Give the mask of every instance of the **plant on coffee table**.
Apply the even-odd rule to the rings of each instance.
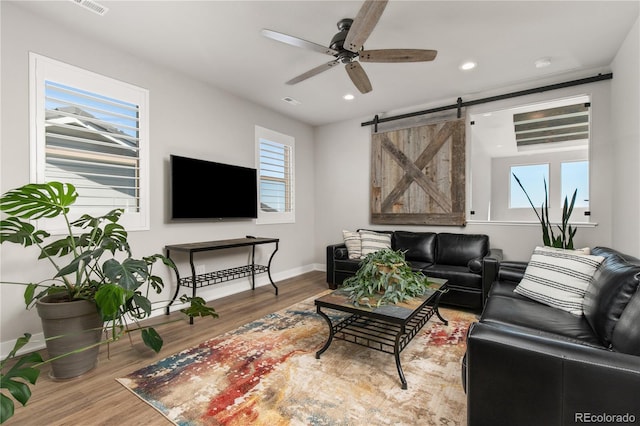
[[[422,273],[418,271],[413,271],[411,267],[407,262],[403,251],[395,251],[391,249],[383,249],[369,254],[360,262],[360,266],[355,275],[346,279],[343,283],[341,289],[349,294],[349,298],[356,306],[365,305],[370,307],[398,303],[423,294],[429,287],[428,278]]]

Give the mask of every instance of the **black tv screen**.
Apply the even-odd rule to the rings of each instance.
[[[170,155],[170,166],[171,176],[170,180],[171,214],[172,219],[211,219],[234,218],[257,218],[257,173],[256,169],[190,158],[174,155]]]

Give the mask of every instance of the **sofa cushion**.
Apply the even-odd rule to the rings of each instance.
[[[606,345],[611,345],[614,330],[623,311],[638,289],[640,274],[640,266],[629,263],[615,253],[606,257],[602,265],[595,274],[593,279],[587,288],[583,304],[584,316]]]
[[[487,235],[473,234],[438,233],[437,236],[437,249],[436,263],[446,265],[467,266],[470,261],[475,258],[479,258],[487,255],[489,251],[489,238]]]
[[[359,232],[361,236],[362,244],[362,257],[366,256],[371,253],[373,253],[386,248],[391,248],[391,235],[387,233],[370,231],[366,230],[360,230]]]
[[[355,231],[351,231],[343,230],[343,239],[348,252],[348,259],[360,259],[362,256],[362,245],[361,236],[359,232]]]
[[[514,292],[517,285],[517,282],[506,280],[500,280],[493,283],[489,291],[488,296],[491,297],[495,296],[510,297],[516,298],[522,300],[531,300]]]
[[[405,259],[408,261],[417,261],[429,263],[435,263],[436,239],[436,234],[431,232],[419,232],[395,231],[392,237],[392,246],[394,250],[399,250],[405,252]]]
[[[505,297],[493,294],[487,301],[481,317],[481,322],[496,324],[504,326],[515,327],[526,329],[526,333],[535,335],[550,334],[557,335],[567,341],[582,344],[588,344],[593,346],[602,347],[600,340],[589,325],[584,316],[577,316],[569,313],[525,298]]]
[[[354,274],[357,272],[360,266],[360,260],[350,259],[336,259],[334,265],[336,271],[346,272],[350,272]]]
[[[449,279],[449,287],[462,287],[476,289],[482,289],[482,276],[478,274],[470,272],[466,266],[457,266],[436,264],[421,270],[428,277]]]
[[[554,249],[547,247],[536,247],[528,264],[523,278],[514,291],[517,293],[544,304],[578,315],[583,315],[583,301],[586,290],[595,272],[605,258],[601,256],[578,254],[572,251]]]

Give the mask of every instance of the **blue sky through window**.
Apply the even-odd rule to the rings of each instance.
[[[510,208],[532,208],[524,192],[513,176],[515,174],[518,178],[524,187],[536,208],[541,207],[544,202],[545,195],[544,186],[544,182],[547,181],[547,189],[549,186],[549,164],[537,164],[533,165],[512,166],[510,177]]]
[[[561,192],[562,202],[564,202],[565,197],[568,198],[568,202],[570,202],[574,192],[577,188],[577,194],[574,208],[589,208],[589,161],[576,161],[574,162],[565,162],[561,164]]]
[[[46,81],[46,99],[45,108],[48,110],[73,106],[85,111],[98,119],[108,123],[123,133],[134,138],[138,136],[138,106],[124,101],[115,99],[92,92],[50,81]]]

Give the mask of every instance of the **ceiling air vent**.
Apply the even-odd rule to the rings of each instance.
[[[92,0],[69,0],[76,4],[97,14],[101,16],[105,15],[109,9],[106,7]]]
[[[301,102],[293,98],[289,97],[286,97],[282,98],[283,101],[295,106],[301,104]]]

